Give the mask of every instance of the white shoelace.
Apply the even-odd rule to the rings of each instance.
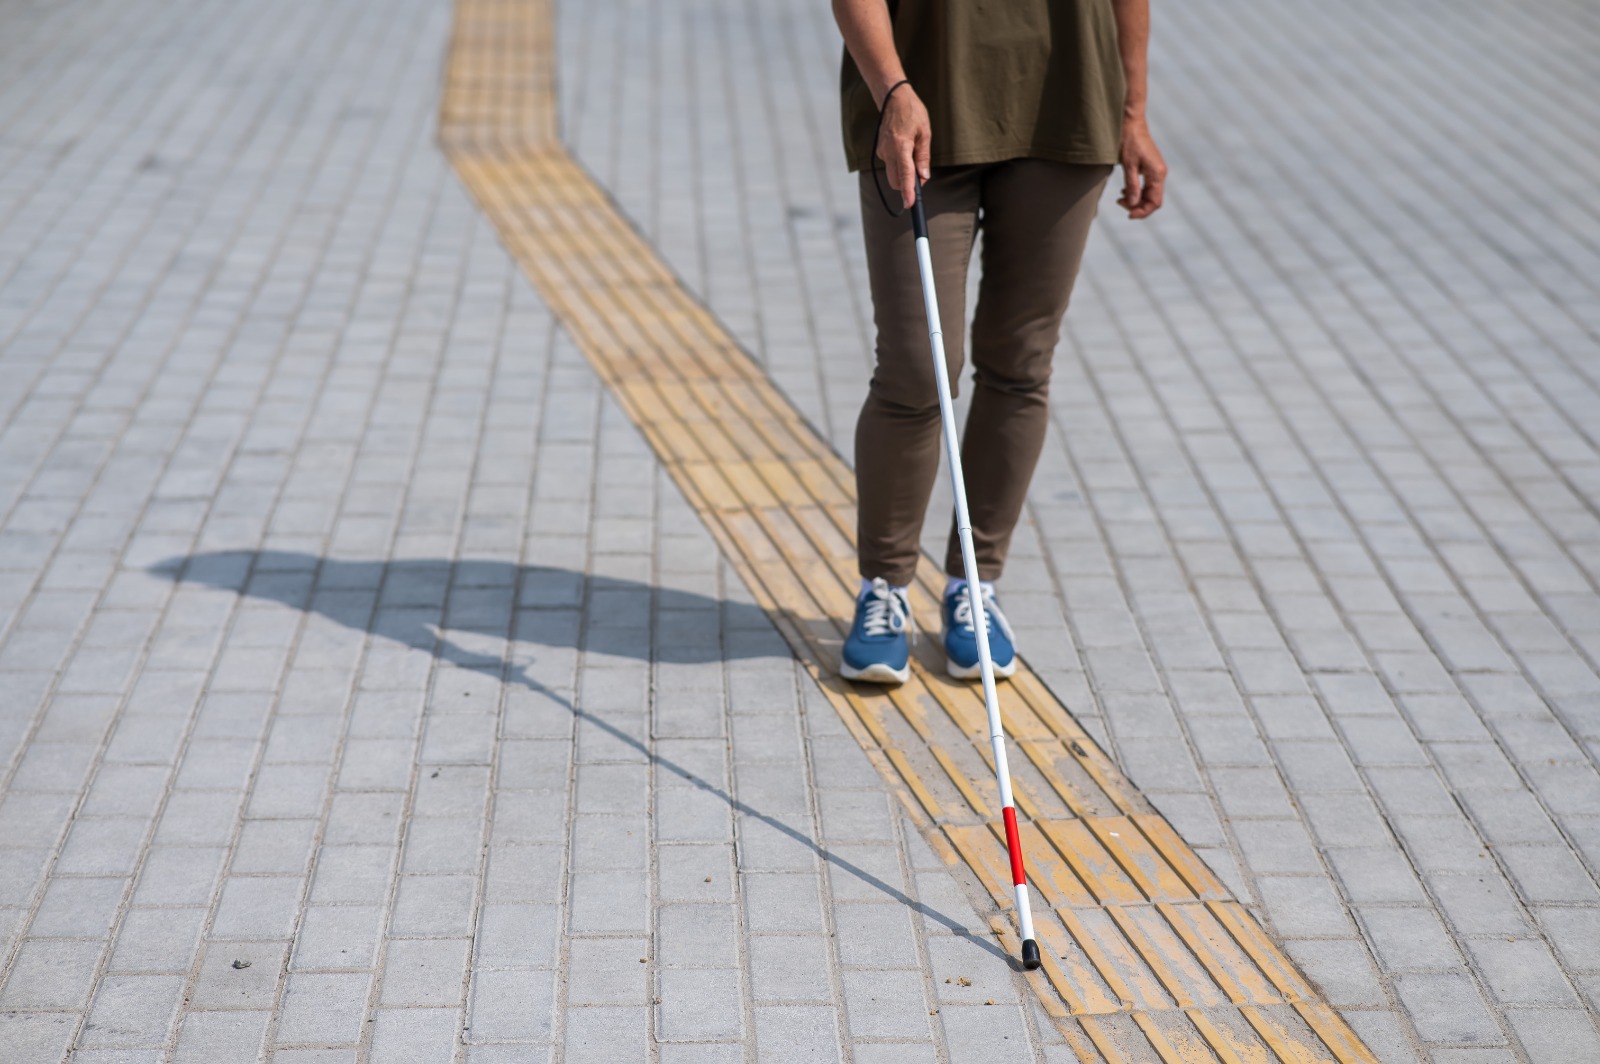
[[[865,604],[866,611],[863,623],[864,633],[868,636],[881,636],[904,631],[908,623],[908,610],[904,591],[890,587],[882,577],[873,580]]]
[[[980,593],[984,603],[985,621],[992,617],[995,625],[1008,639],[1014,642],[1014,635],[1004,615],[998,606],[994,590],[980,586]],[[954,621],[956,625],[973,629],[971,602],[967,587],[963,587],[959,592],[954,612]]]

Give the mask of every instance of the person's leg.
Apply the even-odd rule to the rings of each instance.
[[[893,587],[911,583],[920,553],[920,535],[941,454],[939,406],[910,216],[890,217],[881,205],[869,174],[861,174],[860,202],[877,336],[875,371],[857,423],[855,465],[858,501],[858,552],[861,577],[869,581],[882,577]],[[942,314],[947,364],[953,385],[960,375],[964,348],[965,282],[976,229],[982,167],[937,169],[924,191],[937,293]]]
[[[961,447],[979,576],[984,582],[998,579],[1042,447],[1048,422],[1048,388],[1052,357],[1109,166],[1065,164],[1027,158],[985,168],[982,195],[982,277],[972,329],[972,355],[975,388]],[[952,577],[964,577],[959,542],[952,527],[945,568]]]

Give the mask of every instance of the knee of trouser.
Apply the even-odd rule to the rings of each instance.
[[[939,403],[936,381],[931,366],[924,372],[886,372],[881,361],[869,384],[869,402],[885,414],[899,419],[912,420],[939,416]]]
[[[1033,311],[1008,315],[992,307],[980,307],[979,319],[974,322],[971,349],[974,378],[978,386],[1013,395],[1047,394],[1052,371],[1054,355],[1061,335],[1060,314]]]
[[[1042,401],[1048,397],[1052,367],[1049,358],[1028,361],[1018,366],[1009,367],[1008,372],[997,372],[995,368],[975,365],[973,376],[976,387],[1018,398],[1035,398]]]

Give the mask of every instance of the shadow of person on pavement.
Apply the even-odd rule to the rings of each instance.
[[[265,550],[208,552],[165,559],[147,570],[174,583],[204,586],[280,603],[427,653],[441,661],[528,688],[565,707],[574,717],[638,751],[648,760],[813,851],[824,860],[1011,964],[1010,955],[963,923],[916,900],[861,867],[827,850],[804,832],[745,803],[649,748],[647,743],[579,707],[567,695],[544,684],[512,659],[474,651],[446,634],[575,649],[648,662],[694,664],[791,656],[788,648],[760,607],[613,577],[485,559],[343,560],[293,552]]]
[[[211,552],[167,559],[151,567],[150,572],[179,582],[209,586],[321,614],[337,622],[425,651],[450,664],[494,672],[506,661],[471,651],[445,634],[449,633],[580,649],[643,661],[694,664],[790,655],[761,609],[751,604],[714,599],[697,593],[545,566],[525,566],[487,559],[358,561],[271,550]],[[544,623],[553,616],[570,623]]]

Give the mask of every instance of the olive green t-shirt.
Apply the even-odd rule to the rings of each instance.
[[[1114,164],[1118,161],[1124,86],[1112,0],[890,0],[897,49],[911,84],[930,111],[932,166],[988,163],[1027,157],[1075,163]],[[869,89],[846,51],[841,79],[845,149],[851,171],[867,168],[871,160],[878,113]]]

